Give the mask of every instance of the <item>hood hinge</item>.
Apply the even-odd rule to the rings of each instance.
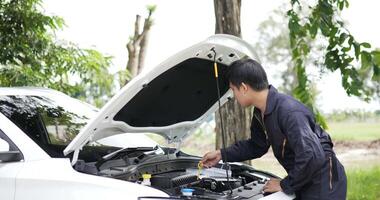
[[[73,157],[71,163],[71,164],[73,167],[76,163],[78,159],[79,152],[80,150],[79,149],[75,149],[74,154],[73,152]]]

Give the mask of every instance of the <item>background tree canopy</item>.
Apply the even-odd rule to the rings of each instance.
[[[347,0],[319,0],[313,5],[309,5],[305,2],[301,2],[297,0],[291,0],[291,8],[287,13],[289,20],[288,24],[290,45],[293,64],[297,79],[297,85],[293,91],[293,95],[312,109],[316,115],[318,121],[326,128],[326,125],[319,111],[313,104],[313,96],[310,92],[310,82],[306,74],[306,61],[309,57],[310,53],[311,45],[310,41],[314,40],[319,36],[327,40],[327,46],[322,52],[324,56],[324,63],[318,67],[334,72],[339,69],[342,79],[342,85],[346,92],[349,96],[354,95],[368,101],[373,97],[379,97],[380,93],[380,50],[372,49],[370,43],[356,41],[353,35],[344,27],[344,23],[339,16],[339,12],[350,5]]]
[[[56,16],[48,16],[44,14],[41,0],[1,0],[0,5],[0,86],[39,86],[52,88],[63,92],[77,98],[84,99],[98,106],[102,105],[111,94],[113,86],[113,77],[108,71],[108,67],[111,62],[111,57],[104,56],[98,51],[91,49],[83,49],[72,43],[57,39],[54,32],[64,27],[64,20]]]
[[[321,0],[319,1],[290,1],[291,8],[284,4],[280,7],[266,20],[262,22],[258,30],[259,34],[259,39],[255,47],[264,63],[268,63],[280,70],[282,83],[279,89],[297,98],[313,110],[319,123],[326,128],[327,124],[319,110],[315,105],[315,100],[318,93],[316,86],[319,79],[330,72],[339,71],[342,78],[342,86],[349,96],[357,96],[368,102],[371,98],[378,99],[380,90],[379,87],[380,83],[379,64],[380,55],[378,50],[372,49],[370,44],[365,42],[359,43],[344,26],[343,20],[339,17],[342,10],[349,5],[348,1],[330,0]],[[319,78],[311,77],[310,74],[317,75]]]

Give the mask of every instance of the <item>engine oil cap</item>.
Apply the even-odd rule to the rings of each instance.
[[[152,174],[143,174],[142,177],[143,177],[143,181],[140,183],[143,185],[150,186],[151,184],[150,180],[152,176],[150,175]]]
[[[144,174],[142,175],[143,179],[150,179],[151,178],[151,174]]]
[[[193,195],[194,189],[190,188],[182,188],[181,191],[183,196],[192,196]]]

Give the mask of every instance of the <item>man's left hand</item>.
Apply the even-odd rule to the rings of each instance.
[[[266,184],[263,188],[263,191],[266,192],[272,193],[280,191],[282,191],[282,189],[280,185],[280,179],[275,179],[271,178],[269,181],[268,180]]]

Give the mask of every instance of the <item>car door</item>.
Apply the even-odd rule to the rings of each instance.
[[[14,144],[4,132],[0,128],[0,141],[2,144],[2,149],[0,149],[0,200],[13,200],[15,196],[16,184],[16,179],[17,175],[23,167],[24,163],[22,160],[22,156],[20,157],[12,157],[13,153],[19,152],[17,148]],[[8,144],[8,149],[5,149],[6,145],[4,143]]]

